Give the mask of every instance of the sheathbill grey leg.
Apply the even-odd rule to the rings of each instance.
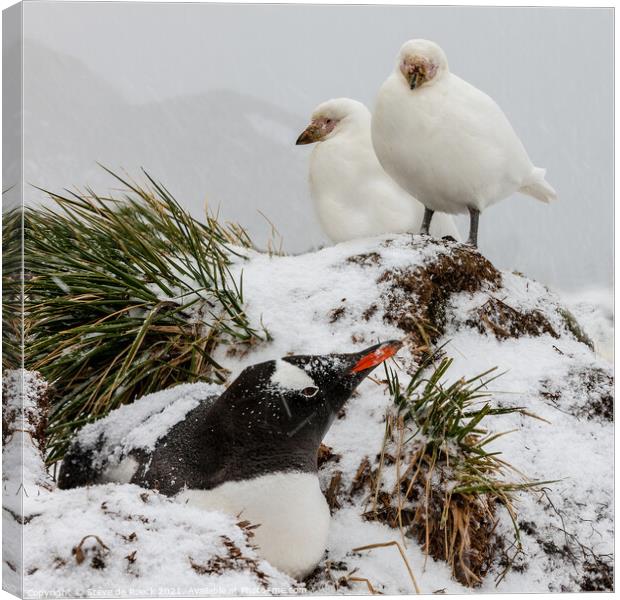
[[[478,228],[480,211],[474,208],[469,208],[470,218],[470,225],[469,236],[467,242],[470,246],[471,245],[477,249],[478,243],[477,244],[478,233]]]
[[[425,210],[422,225],[420,230],[420,234],[425,235],[429,235],[430,226],[432,218],[434,214],[434,211],[426,207],[425,206]]]

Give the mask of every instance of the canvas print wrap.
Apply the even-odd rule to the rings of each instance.
[[[132,597],[613,591],[614,465],[612,81],[613,13],[608,9],[29,2],[3,12],[3,588],[18,597]]]

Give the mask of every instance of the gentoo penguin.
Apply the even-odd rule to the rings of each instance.
[[[355,389],[376,366],[397,352],[402,343],[391,340],[352,354],[335,354],[320,356],[298,355],[253,365],[245,369],[219,397],[208,397],[180,408],[155,403],[151,414],[148,396],[135,403],[111,412],[107,417],[83,428],[78,434],[62,463],[58,480],[59,487],[66,488],[111,481],[134,484],[155,489],[180,501],[211,510],[219,510],[260,525],[254,533],[259,554],[277,568],[300,580],[314,569],[322,557],[326,546],[330,514],[317,477],[317,454],[319,446],[337,413]],[[159,436],[152,434],[158,420],[173,425]],[[121,411],[129,411],[138,421],[132,429]]]
[[[399,187],[384,170],[377,159],[371,140],[371,116],[369,110],[360,102],[347,98],[327,100],[318,106],[312,114],[310,123],[297,139],[297,145],[316,143],[310,158],[309,173],[310,191],[323,229],[333,242],[340,242],[356,238],[373,236],[385,233],[419,232],[422,223],[424,208],[416,199]],[[431,232],[435,237],[451,236],[456,239],[461,239],[451,216],[441,215],[433,223]]]
[[[426,208],[422,230],[427,233],[435,211],[454,214],[469,212],[470,226],[468,243],[477,247],[479,214],[482,210],[518,191],[546,203],[556,198],[556,193],[545,179],[545,170],[534,166],[521,142],[504,113],[489,96],[450,72],[446,56],[438,45],[430,41],[419,39],[406,42],[400,50],[394,71],[381,86],[372,119],[372,142],[381,165],[403,189],[416,196]]]

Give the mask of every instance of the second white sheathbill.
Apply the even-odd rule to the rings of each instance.
[[[371,113],[362,103],[348,98],[340,98],[327,101],[319,105],[312,114],[310,123],[297,139],[297,145],[316,143],[310,158],[309,176],[311,193],[322,227],[332,241],[337,242],[387,233],[420,232],[425,208],[413,197],[397,185],[383,169],[374,152],[371,139]],[[436,237],[451,236],[458,240],[460,235],[450,215],[437,215],[429,232]]]

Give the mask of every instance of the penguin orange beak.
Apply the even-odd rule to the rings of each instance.
[[[375,367],[396,354],[403,345],[401,341],[389,341],[381,345],[369,353],[360,358],[351,371],[356,373],[370,369]]]

